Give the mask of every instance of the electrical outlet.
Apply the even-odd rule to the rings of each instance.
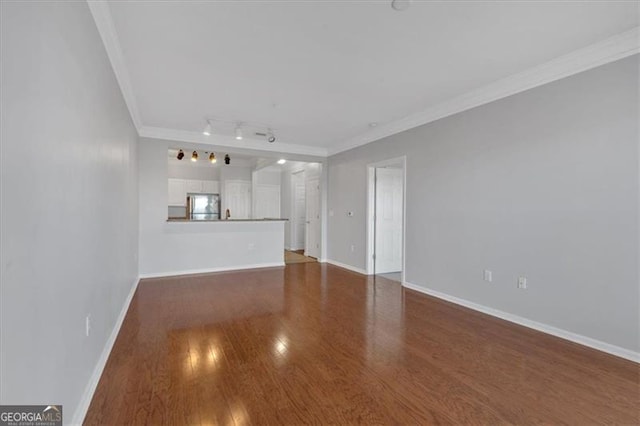
[[[492,271],[490,270],[484,270],[483,277],[484,281],[491,282],[492,282]]]
[[[355,245],[351,245],[350,247],[350,251],[353,252],[355,252]]]
[[[519,277],[518,280],[518,285],[517,285],[519,289],[526,289],[527,287],[527,278],[525,277]]]
[[[87,315],[85,321],[85,331],[87,338],[90,334],[91,328],[91,316],[89,315]]]

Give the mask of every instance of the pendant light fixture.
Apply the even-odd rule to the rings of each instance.
[[[210,120],[207,120],[207,123],[204,130],[203,131],[203,135],[208,136],[210,136],[212,129],[211,125]]]
[[[230,163],[230,156],[227,154],[226,153],[224,160],[226,165],[229,165]]]
[[[235,131],[235,139],[238,140],[242,140],[243,138],[241,125],[239,122],[236,126]]]
[[[212,151],[211,154],[209,156],[209,161],[213,164],[215,164],[217,161],[215,154]]]
[[[191,159],[192,162],[196,162],[198,159],[198,155],[197,151],[193,151]]]
[[[184,157],[184,153],[182,149],[180,149],[177,155],[177,159],[180,160],[182,160]]]

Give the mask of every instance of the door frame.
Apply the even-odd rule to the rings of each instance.
[[[401,283],[403,286],[405,282],[406,266],[406,176],[407,172],[406,161],[406,156],[402,156],[367,164],[367,230],[366,253],[366,275],[375,275],[375,264],[373,256],[375,249],[375,197],[376,193],[375,176],[375,169],[388,166],[402,164],[402,179],[403,184],[402,195],[402,259]]]

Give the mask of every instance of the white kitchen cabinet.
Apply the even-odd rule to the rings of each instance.
[[[186,198],[188,193],[220,194],[219,182],[217,181],[198,180],[169,178],[168,181],[168,206],[186,206]]]
[[[219,186],[219,182],[217,181],[202,181],[202,192],[208,194],[218,194],[220,193]]]
[[[186,206],[186,181],[183,179],[168,179],[168,206]]]
[[[189,179],[187,180],[186,181],[186,187],[187,193],[202,193],[203,185],[203,181],[199,180],[195,180]]]

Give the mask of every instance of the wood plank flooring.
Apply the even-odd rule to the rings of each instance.
[[[316,258],[306,256],[302,253],[299,251],[295,251],[285,250],[284,258],[285,260],[285,264],[306,263],[317,262]]]
[[[277,424],[574,424],[640,424],[639,365],[405,289],[397,283],[381,278],[370,278],[326,264],[306,263],[262,270],[143,280],[135,295],[90,406],[84,424],[260,425]]]

